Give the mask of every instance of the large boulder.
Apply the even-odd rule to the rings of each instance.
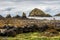
[[[52,16],[48,14],[44,14],[46,13],[41,10],[37,8],[36,8],[32,10],[29,15],[31,17],[50,17]]]

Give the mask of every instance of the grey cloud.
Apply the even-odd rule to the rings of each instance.
[[[12,9],[16,9],[14,8],[7,8],[1,11],[11,11]]]
[[[49,0],[51,1],[47,0],[1,0],[0,1],[2,1],[0,4],[2,7],[0,7],[1,8],[3,8],[2,12],[0,12],[1,14],[3,12],[2,16],[3,14],[4,16],[6,12],[7,13],[6,11],[8,11],[8,14],[9,12],[12,16],[17,12],[20,16],[22,12],[24,12],[29,13],[31,9],[35,8],[35,7],[43,9],[44,8],[45,10],[45,5],[47,7],[51,7],[55,6],[55,4],[58,9],[59,7],[57,6],[60,6],[60,1],[58,0]],[[55,13],[59,12],[55,10],[52,10],[52,8],[50,9],[51,8],[47,8],[46,11],[47,12],[51,13],[52,15],[53,11]],[[4,1],[5,3],[2,2]],[[7,7],[9,8],[4,8]],[[53,5],[52,6],[52,4],[53,4]],[[5,6],[4,7],[4,5],[5,5]],[[14,7],[15,7],[15,8],[14,9]],[[27,7],[28,7],[28,8],[27,9]],[[53,8],[53,9],[54,9],[55,8]],[[19,11],[21,12],[18,12]],[[57,12],[55,12],[55,11],[56,11]],[[60,9],[59,9],[59,10],[60,10]]]
[[[45,12],[52,14],[50,15],[56,15],[54,14],[60,13],[60,8],[54,9],[50,8],[46,8]]]
[[[20,3],[29,4],[27,3],[32,4],[60,4],[60,0],[0,0],[1,1],[8,1],[15,2],[17,4],[22,4]]]
[[[50,10],[52,9],[48,8],[44,11],[47,12],[52,11]]]
[[[50,4],[53,5],[51,4],[57,5],[55,4],[60,4],[60,1],[50,1],[52,2],[46,1],[37,1],[33,3],[38,4]]]
[[[17,4],[26,4],[31,5],[29,4],[33,4],[37,5],[35,4],[39,5],[43,4],[43,5],[47,4],[48,5],[52,4],[50,5],[57,5],[55,4],[60,5],[60,1],[22,1],[20,2],[14,2]]]
[[[26,1],[60,1],[60,0],[0,0],[1,1],[11,1],[15,2]]]

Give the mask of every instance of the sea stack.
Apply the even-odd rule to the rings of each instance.
[[[51,17],[51,15],[47,14],[43,11],[37,8],[33,9],[29,14],[29,17]]]

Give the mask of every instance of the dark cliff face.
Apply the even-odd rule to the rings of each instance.
[[[47,14],[46,14],[41,10],[37,8],[34,9],[30,12],[29,16],[34,17],[51,17],[51,15]]]
[[[54,16],[60,16],[60,13],[59,13]]]

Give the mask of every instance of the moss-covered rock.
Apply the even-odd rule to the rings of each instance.
[[[34,17],[50,17],[52,16],[48,14],[44,14],[46,13],[41,10],[37,8],[36,8],[34,9],[30,12],[29,16]]]

